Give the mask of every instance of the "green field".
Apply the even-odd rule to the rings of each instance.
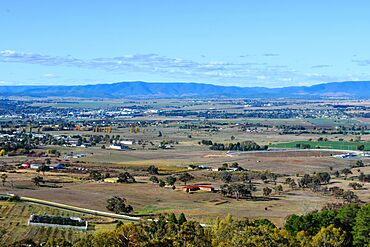
[[[359,121],[356,119],[339,119],[321,118],[307,118],[306,121],[316,126],[327,127],[338,126],[351,127],[355,125],[362,126],[367,126],[370,124],[368,123]]]
[[[283,143],[279,143],[270,145],[270,147],[279,148],[297,148],[298,143],[299,144],[304,145],[310,145],[310,148],[313,149],[317,148],[324,149],[348,150],[358,150],[358,145],[364,145],[365,147],[364,151],[370,151],[370,142],[360,142],[330,141],[294,141],[296,142]]]

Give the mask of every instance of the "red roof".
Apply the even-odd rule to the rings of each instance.
[[[213,186],[199,185],[189,185],[187,186],[183,186],[183,188],[191,189],[204,188],[212,189],[214,188]]]

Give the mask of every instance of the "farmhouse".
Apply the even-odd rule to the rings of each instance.
[[[126,145],[134,145],[136,143],[135,140],[123,140],[119,142],[121,143],[119,144]]]
[[[77,154],[69,153],[71,154],[66,154],[64,157],[64,159],[75,158],[80,158],[88,156],[85,154]]]
[[[30,168],[30,164],[26,163],[22,164],[18,167],[24,169],[29,169]]]
[[[203,191],[213,192],[216,189],[212,186],[206,185],[188,185],[186,186],[182,186],[182,189],[187,192],[196,191],[200,190]]]
[[[31,164],[30,167],[32,169],[37,169],[43,165],[44,164]]]
[[[105,177],[104,182],[111,183],[117,183],[118,179],[119,178],[106,178]]]
[[[113,144],[108,147],[109,149],[118,150],[127,150],[128,148],[129,147],[125,145],[121,145]]]
[[[51,168],[49,169],[65,169],[65,165],[61,164],[52,164],[48,166]]]

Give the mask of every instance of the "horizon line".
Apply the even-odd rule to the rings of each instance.
[[[224,87],[250,88],[268,88],[273,89],[278,88],[301,87],[309,87],[317,85],[321,85],[333,83],[359,82],[366,82],[370,82],[370,78],[368,81],[366,80],[358,80],[344,81],[322,82],[317,83],[310,85],[300,85],[286,86],[278,87],[256,86],[249,86],[227,85],[221,85],[213,83],[199,82],[186,82],[182,81],[174,82],[173,81],[169,82],[161,81],[163,82],[151,81],[129,81],[107,82],[103,82],[83,84],[59,84],[55,85],[42,84],[32,85],[28,84],[16,85],[8,85],[0,84],[0,87],[74,87],[72,86],[81,87],[85,86],[104,85],[110,85],[122,83],[135,83],[158,84],[197,84],[217,86]]]

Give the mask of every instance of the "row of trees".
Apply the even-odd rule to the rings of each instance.
[[[370,204],[362,206],[356,205],[348,205],[337,208],[327,209],[320,212],[313,212],[303,216],[292,215],[286,222],[284,229],[277,228],[274,224],[265,219],[261,219],[252,221],[247,219],[235,219],[228,215],[225,219],[218,219],[207,227],[202,227],[198,222],[186,220],[184,215],[176,216],[171,214],[167,217],[162,216],[156,221],[123,224],[119,223],[115,230],[86,235],[72,245],[78,247],[89,246],[93,247],[108,246],[134,246],[143,247],[168,246],[226,247],[253,246],[303,246],[307,247],[330,246],[370,246],[370,240]],[[49,239],[45,246],[73,246],[63,239]]]
[[[166,185],[174,186],[177,180],[178,180],[184,183],[185,186],[186,184],[186,183],[194,179],[194,178],[195,177],[188,173],[181,173],[176,176],[170,175],[165,177],[163,181],[163,179],[160,179],[156,176],[152,176],[148,179],[153,183],[155,183],[159,184],[160,187],[164,187]]]
[[[221,143],[214,143],[211,141],[203,140],[200,142],[204,145],[209,145],[211,150],[225,150],[240,151],[244,151],[263,150],[267,150],[268,148],[268,146],[267,145],[261,146],[256,143],[252,141],[246,141],[234,143],[229,143],[225,144]]]

